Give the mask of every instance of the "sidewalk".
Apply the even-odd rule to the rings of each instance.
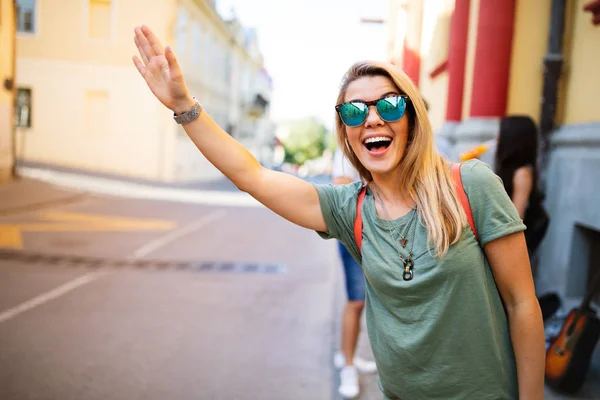
[[[201,187],[197,186],[193,188],[181,186],[127,179],[120,179],[98,175],[88,175],[73,171],[68,171],[61,169],[45,169],[21,166],[16,169],[20,179],[7,185],[18,185],[24,182],[38,182],[44,185],[52,187],[54,191],[58,191],[78,193],[97,194],[130,198],[146,199],[223,206],[238,206],[263,207],[260,203],[246,193],[239,191],[231,182],[227,183],[223,181],[208,183]],[[23,193],[19,196],[14,196],[13,205],[32,202],[25,197],[33,195],[37,197],[44,197],[35,193],[28,193],[29,185],[24,185],[28,187],[18,190]],[[44,188],[43,192],[52,190]],[[218,188],[222,190],[214,190]]]

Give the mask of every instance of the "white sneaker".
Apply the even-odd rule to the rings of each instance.
[[[366,360],[362,358],[357,356],[356,358],[355,356],[353,363],[357,370],[360,374],[372,374],[377,372],[377,367],[375,362],[373,361]]]
[[[340,385],[338,391],[341,396],[347,399],[356,398],[359,394],[359,385],[358,374],[357,369],[353,366],[347,366],[342,368],[340,374]]]
[[[366,360],[358,356],[355,356],[353,363],[357,370],[361,374],[372,374],[377,372],[376,362]],[[334,356],[334,366],[339,369],[345,366],[345,357],[341,352],[337,352]]]
[[[345,364],[345,357],[342,353],[338,352],[336,352],[334,356],[334,365],[337,369],[341,369]]]

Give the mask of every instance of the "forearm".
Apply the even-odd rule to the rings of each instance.
[[[183,125],[185,131],[196,146],[209,161],[237,186],[240,190],[248,191],[259,178],[262,167],[252,154],[242,145],[219,127],[205,111],[203,110],[197,118],[190,122]]]
[[[515,355],[517,367],[519,391],[520,400],[543,399],[544,395],[545,344],[542,316],[539,304],[535,298],[532,300],[511,307],[507,307],[510,329],[511,339]]]

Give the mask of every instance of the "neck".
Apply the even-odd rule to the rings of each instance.
[[[398,184],[398,179],[393,177],[384,177],[380,175],[373,176],[373,185],[376,185],[380,200],[384,202],[386,207],[389,211],[391,219],[394,219],[405,214],[415,206],[415,201],[409,196],[407,192],[402,190]],[[376,204],[377,211],[380,211],[378,205]],[[382,214],[377,213],[381,216]]]

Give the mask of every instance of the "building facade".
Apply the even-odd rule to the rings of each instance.
[[[15,45],[16,41],[15,34],[16,29],[15,24],[15,2],[12,0],[0,0],[0,48],[2,52],[0,59],[0,168],[0,183],[7,182],[13,178],[15,158],[14,153],[14,110],[15,58]]]
[[[42,0],[16,0],[19,5],[17,35],[17,115],[27,116],[16,120],[16,154],[19,164],[70,168],[104,174],[166,182],[190,182],[217,179],[223,177],[198,151],[179,126],[173,122],[171,113],[153,97],[132,63],[131,56],[137,52],[133,40],[133,28],[142,23],[149,25],[164,44],[170,44],[174,48],[190,89],[220,126],[242,141],[249,142],[256,147],[255,152],[261,154],[261,144],[274,133],[268,122],[271,87],[264,84],[266,74],[255,36],[248,39],[243,28],[234,21],[225,21],[216,11],[214,2],[206,0],[154,1],[149,8],[144,0],[89,0],[77,2],[57,0],[52,3]],[[259,95],[264,101],[258,111],[253,108]],[[140,8],[145,8],[143,21],[135,19]]]
[[[538,292],[556,290],[565,299],[580,299],[586,293],[592,277],[600,264],[600,190],[597,184],[600,180],[600,76],[597,72],[600,64],[600,2],[587,0],[566,1],[562,0],[502,0],[392,0],[389,19],[389,56],[392,61],[403,68],[419,87],[430,107],[430,116],[439,142],[449,143],[448,156],[456,161],[461,152],[496,136],[500,117],[510,114],[528,114],[539,124],[546,154],[543,173],[547,207],[551,216],[550,227],[542,245],[536,281]],[[492,151],[481,157],[489,164],[493,161]]]

